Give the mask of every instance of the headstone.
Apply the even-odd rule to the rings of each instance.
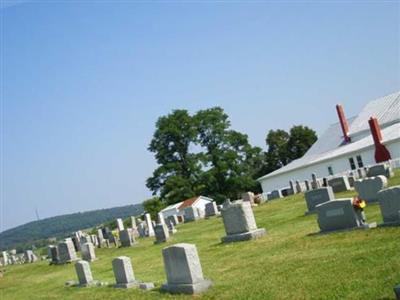
[[[259,238],[267,233],[264,228],[258,229],[256,223],[250,202],[243,202],[239,203],[232,204],[226,208],[222,209],[222,216],[225,229],[227,235],[222,238],[222,242],[226,243],[231,242],[241,241]]]
[[[387,164],[378,164],[376,165],[370,166],[368,169],[367,176],[370,177],[375,177],[381,175],[386,177],[389,178],[393,177],[394,174],[392,168]]]
[[[98,229],[97,232],[97,237],[99,245],[99,248],[101,248],[105,246],[105,241],[102,229]]]
[[[168,216],[167,219],[168,220],[173,223],[174,227],[175,226],[179,223],[177,215],[173,214],[175,215]]]
[[[120,231],[124,230],[124,226],[123,221],[121,218],[117,218],[116,221],[117,225],[117,229]]]
[[[139,234],[137,226],[135,217],[131,216],[131,222],[132,234],[134,238],[140,237],[139,236]]]
[[[67,239],[64,241],[59,243],[58,246],[59,262],[62,263],[66,263],[71,262],[77,260],[76,252],[72,241],[71,239]]]
[[[75,250],[76,251],[80,251],[81,249],[80,242],[80,238],[74,235],[73,237],[72,235],[72,239],[71,237]]]
[[[118,241],[118,240],[115,236],[111,234],[108,239],[110,244],[115,247],[118,247],[119,242]]]
[[[171,235],[175,234],[178,231],[175,228],[175,226],[173,222],[172,223],[171,219],[167,219],[167,225],[170,236]]]
[[[355,190],[357,191],[359,198],[368,202],[377,202],[378,200],[378,192],[383,189],[387,186],[387,180],[385,176],[379,175],[381,176],[367,178],[359,180],[356,180],[354,184]]]
[[[334,200],[335,198],[332,187],[328,186],[329,187],[324,187],[308,191],[305,194],[305,198],[308,211],[307,210],[306,214],[313,213],[315,212],[315,208],[316,206],[325,202]]]
[[[88,286],[93,285],[94,282],[93,279],[89,263],[87,261],[81,260],[77,262],[76,261],[75,268],[79,282],[79,286],[85,287]]]
[[[164,224],[165,226],[165,222],[163,214],[160,212],[157,214],[157,224]]]
[[[311,186],[309,181],[307,180],[304,181],[304,182],[306,190],[306,191],[310,191],[311,190]]]
[[[328,180],[325,176],[322,181],[322,185],[323,187],[327,187],[328,185]]]
[[[121,245],[121,247],[129,247],[133,246],[135,241],[134,242],[133,236],[129,229],[126,229],[121,231],[120,230],[119,234]]]
[[[85,243],[81,245],[81,249],[82,259],[86,261],[91,262],[95,260],[96,260],[96,258],[94,246],[92,243]]]
[[[112,261],[112,266],[114,274],[116,281],[116,285],[115,283],[114,287],[119,288],[129,288],[134,287],[138,285],[138,281],[135,278],[132,266],[131,259],[125,256],[121,256],[116,258]]]
[[[156,244],[161,243],[167,242],[169,238],[169,231],[166,225],[161,223],[155,226],[155,235],[156,239],[154,243]]]
[[[346,229],[359,228],[364,227],[365,225],[361,211],[355,208],[352,203],[352,199],[337,199],[339,200],[330,201],[317,205],[316,208],[318,216],[318,224],[322,232],[326,231],[330,231]]]
[[[225,200],[222,205],[223,208],[225,208],[231,205],[232,204],[229,198],[225,199]]]
[[[400,225],[400,185],[396,186],[384,189],[378,192],[379,203],[384,224],[387,225]]]
[[[32,250],[26,250],[24,254],[25,256],[25,260],[30,263],[36,262],[38,259],[36,255],[34,254]]]
[[[281,191],[282,190],[273,190],[268,196],[268,200],[272,200],[274,199],[281,198],[283,197]]]
[[[247,193],[243,193],[242,196],[243,201],[246,201],[252,203],[250,204],[254,204],[254,193],[252,192],[245,192]]]
[[[149,213],[147,213],[143,216],[145,216],[145,220],[147,228],[147,236],[152,237],[155,235],[153,225],[151,219],[151,217]]]
[[[296,193],[302,193],[303,191],[302,187],[299,181],[297,180],[296,179],[296,184],[295,189],[296,187]]]
[[[165,270],[168,282],[161,286],[161,290],[172,293],[197,294],[206,291],[212,284],[210,280],[204,279],[202,270],[196,246],[191,244],[182,243],[180,244],[175,244],[162,250]]]
[[[81,246],[82,244],[92,242],[90,236],[86,235],[82,235],[80,238],[80,242]]]
[[[336,193],[348,191],[351,189],[349,181],[349,178],[346,176],[338,176],[340,177],[335,177],[331,179],[328,180],[328,186],[331,186],[333,190],[334,193]]]
[[[48,247],[50,253],[50,257],[51,259],[50,264],[58,264],[60,260],[59,258],[58,247],[56,246],[51,245],[49,246]]]
[[[2,255],[4,267],[5,266],[8,264],[8,255],[6,251],[2,251]]]
[[[295,188],[295,186],[293,180],[291,180],[289,181],[290,189],[292,192],[291,194],[295,194],[297,192]]]
[[[205,206],[205,217],[208,217],[206,218],[213,216],[221,214],[219,212],[215,201],[213,201],[208,203]]]
[[[318,189],[322,186],[319,183],[318,178],[317,180],[317,175],[314,173],[312,173],[311,176],[312,180],[311,185],[312,189]]]
[[[184,208],[184,213],[185,223],[195,221],[199,219],[199,213],[196,207],[191,206],[187,206],[189,207]]]
[[[136,228],[138,228],[138,232],[140,237],[145,237],[146,235],[146,227],[144,222],[140,222],[142,223],[139,223],[138,227]]]

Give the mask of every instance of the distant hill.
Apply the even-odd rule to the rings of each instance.
[[[132,205],[82,212],[52,217],[41,220],[28,223],[5,231],[0,234],[0,250],[10,249],[13,248],[22,249],[30,246],[34,244],[37,246],[45,245],[48,238],[53,237],[62,238],[77,230],[90,228],[110,221],[116,218],[126,218],[130,216],[136,216],[143,213],[143,208],[142,204],[135,204],[137,205]]]

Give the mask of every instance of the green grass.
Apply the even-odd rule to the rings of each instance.
[[[97,249],[96,253],[99,259],[91,264],[92,272],[95,279],[114,283],[111,260],[118,256],[125,255],[131,257],[136,278],[143,281],[156,283],[156,290],[144,291],[135,289],[123,290],[106,287],[80,288],[63,286],[67,280],[76,280],[73,264],[58,266],[49,266],[47,262],[7,267],[4,277],[0,279],[0,299],[191,299],[191,296],[166,294],[159,291],[159,287],[165,280],[161,251],[164,246],[180,242],[193,243],[197,246],[205,277],[211,279],[215,285],[206,293],[193,297],[197,299],[394,299],[393,287],[400,282],[400,227],[390,227],[367,230],[357,230],[319,235],[314,235],[318,230],[315,215],[304,216],[306,207],[303,195],[297,195],[280,200],[272,201],[254,209],[258,226],[266,228],[268,233],[264,238],[253,241],[228,244],[220,244],[220,238],[225,234],[221,218],[214,218],[178,226],[178,233],[174,235],[169,243],[161,245],[153,245],[153,238],[140,239],[137,246],[130,248]],[[365,211],[369,222],[382,222],[378,205],[368,205]],[[391,185],[400,184],[400,172],[390,181]],[[355,192],[339,193],[337,197],[353,196]]]

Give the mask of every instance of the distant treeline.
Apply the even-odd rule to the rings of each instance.
[[[33,245],[36,247],[41,247],[47,244],[48,237],[63,238],[75,231],[83,229],[87,229],[110,221],[116,218],[126,218],[130,216],[136,216],[143,213],[143,207],[141,203],[136,205],[131,205],[91,211],[58,216],[28,223],[5,231],[0,234],[0,250],[3,250],[15,248],[20,251],[24,249],[29,248]]]

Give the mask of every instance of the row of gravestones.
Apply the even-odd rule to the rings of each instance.
[[[304,183],[299,181],[289,181],[289,188],[279,190],[275,190],[267,194],[267,199],[271,200],[294,194],[305,192],[317,189],[323,187],[331,186],[336,194],[338,192],[348,191],[352,189],[356,181],[367,177],[386,176],[384,177],[389,178],[393,176],[393,171],[389,163],[385,163],[367,167],[361,168],[356,171],[352,171],[348,176],[336,176],[332,178],[328,179],[329,178],[318,179],[315,173],[312,174],[312,178],[311,182],[307,180],[304,181]]]
[[[33,263],[39,260],[39,259],[36,255],[32,250],[27,250],[22,253],[17,254],[15,249],[13,249],[8,252],[6,251],[2,251],[2,255],[0,259],[0,266],[12,265],[28,263]]]

